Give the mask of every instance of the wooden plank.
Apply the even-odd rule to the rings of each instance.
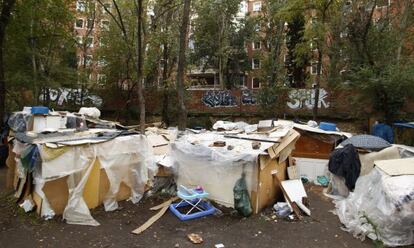
[[[281,141],[280,145],[276,147],[277,148],[272,147],[273,151],[276,155],[279,155],[281,151],[293,142],[299,139],[300,135],[297,131],[294,130],[290,130],[287,136],[284,137]]]
[[[132,233],[137,235],[143,232],[147,229],[165,214],[165,212],[166,212],[173,201],[174,198],[171,199],[165,202],[164,203],[154,207],[151,209],[155,208],[159,208],[162,204],[162,207],[160,211],[156,214],[153,216],[142,225],[136,229],[132,231]]]

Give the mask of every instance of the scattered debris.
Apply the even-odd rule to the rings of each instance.
[[[188,234],[187,237],[193,244],[199,244],[203,243],[203,239],[199,234],[191,233],[192,234]]]

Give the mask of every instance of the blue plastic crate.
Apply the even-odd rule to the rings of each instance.
[[[49,109],[48,107],[40,106],[33,106],[31,109],[31,113],[34,115],[45,115],[49,114]]]
[[[332,123],[325,122],[321,122],[319,126],[320,129],[327,131],[337,131],[336,124]]]

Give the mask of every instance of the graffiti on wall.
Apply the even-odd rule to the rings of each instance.
[[[236,97],[232,95],[231,91],[225,90],[221,90],[219,91],[207,91],[203,96],[201,100],[206,106],[211,107],[232,107],[237,106],[237,101]]]
[[[241,103],[244,105],[255,105],[257,104],[257,100],[252,90],[242,90],[241,93]]]
[[[81,89],[63,88],[57,89],[49,89],[49,95],[50,101],[55,103],[59,106],[63,106],[65,104],[70,104],[82,106],[86,103],[90,103],[95,106],[98,107],[102,106],[104,100],[99,96],[92,94],[88,90],[84,90],[83,95],[83,102],[81,95]],[[42,92],[39,97],[40,101],[44,101],[45,94]]]
[[[297,110],[298,109],[312,109],[314,105],[315,101],[315,90],[313,89],[296,89],[289,92],[289,99],[287,103],[287,106],[291,109]],[[319,94],[318,108],[329,108],[330,104],[328,100],[328,92],[324,89],[320,89]]]

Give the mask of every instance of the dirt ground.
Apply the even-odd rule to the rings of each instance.
[[[362,242],[348,233],[341,230],[341,224],[336,216],[329,212],[333,208],[333,204],[321,192],[321,188],[316,186],[309,186],[307,190],[311,204],[312,218],[307,217],[304,221],[296,222],[280,219],[273,219],[273,211],[269,209],[258,215],[247,218],[242,218],[225,209],[220,214],[186,222],[181,222],[169,211],[156,223],[140,235],[131,234],[131,231],[138,227],[154,214],[149,208],[163,202],[163,199],[155,198],[146,199],[135,205],[127,201],[121,202],[119,210],[112,212],[105,212],[102,207],[92,210],[92,215],[101,225],[97,227],[82,226],[65,224],[58,216],[56,220],[46,221],[38,218],[34,213],[26,214],[14,204],[12,197],[4,191],[6,169],[0,167],[0,247],[4,248],[9,247],[133,247],[213,247],[221,242],[226,247],[239,247],[243,248],[260,247],[291,247],[313,247],[317,248],[330,247],[373,247],[373,243],[369,241]],[[186,237],[191,233],[199,233],[205,242],[200,245],[192,244]]]

